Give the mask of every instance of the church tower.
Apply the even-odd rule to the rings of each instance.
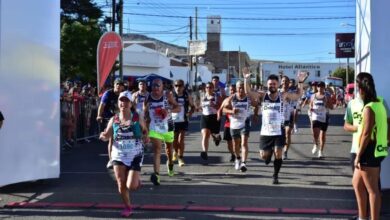
[[[208,16],[207,19],[207,51],[212,53],[219,52],[221,49],[221,17],[219,16]]]

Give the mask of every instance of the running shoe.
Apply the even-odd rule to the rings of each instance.
[[[279,184],[278,175],[275,175],[274,173],[273,178],[273,182],[271,183],[275,184]]]
[[[288,151],[284,151],[282,156],[282,160],[287,160],[288,159],[287,152]]]
[[[234,166],[236,170],[239,170],[240,169],[241,161],[239,159],[235,159]]]
[[[177,161],[177,153],[175,152],[173,152],[172,159],[172,161],[175,161],[173,162]]]
[[[124,217],[130,217],[132,214],[132,209],[129,207],[127,207],[123,209],[121,213],[121,216]]]
[[[242,172],[246,172],[247,170],[246,163],[244,162],[241,163],[240,171]]]
[[[200,155],[201,158],[206,161],[208,160],[208,157],[207,152],[201,152]]]
[[[159,174],[153,173],[150,178],[151,181],[155,186],[160,185],[160,178]]]
[[[178,165],[181,167],[185,165],[184,159],[182,158],[178,158]]]
[[[174,168],[173,170],[174,164],[169,164],[168,160],[167,162],[167,168],[168,176],[172,177],[173,175],[174,177]]]
[[[234,154],[231,154],[230,162],[235,162],[236,157],[235,156]]]
[[[317,153],[318,149],[317,145],[315,143],[313,146],[312,153],[313,155]]]
[[[323,151],[319,150],[318,153],[318,158],[321,158],[319,159],[324,158],[324,156]]]
[[[109,160],[106,166],[107,169],[113,169],[113,165],[111,160]]]

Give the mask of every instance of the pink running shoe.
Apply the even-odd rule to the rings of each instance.
[[[132,213],[132,209],[129,207],[127,207],[123,209],[121,213],[121,216],[124,217],[130,217]]]

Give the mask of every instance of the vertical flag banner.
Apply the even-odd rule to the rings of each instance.
[[[122,49],[122,41],[120,35],[115,32],[108,32],[103,34],[99,41],[97,49],[97,81],[98,93],[99,93],[105,82],[114,64],[117,57]]]

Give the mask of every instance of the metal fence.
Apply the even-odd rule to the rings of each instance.
[[[99,98],[94,96],[80,96],[76,98],[61,98],[61,143],[62,149],[68,149],[76,145],[81,142],[88,142],[92,139],[98,138],[100,130],[99,125],[96,120],[99,103]]]

